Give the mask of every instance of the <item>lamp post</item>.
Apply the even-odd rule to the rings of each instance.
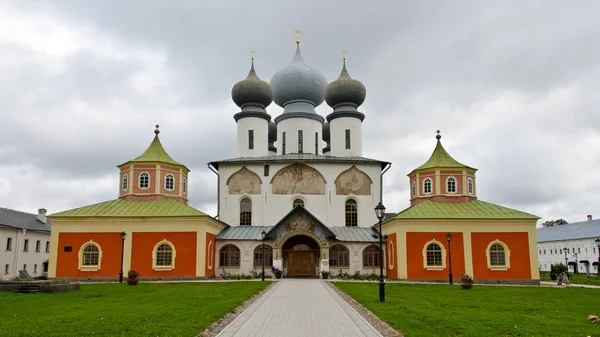
[[[265,277],[265,238],[267,233],[263,230],[261,233],[262,239],[262,269],[261,280],[264,281]]]
[[[600,237],[593,241],[596,243],[598,255],[597,268],[597,272],[599,276],[600,274]]]
[[[567,278],[569,276],[568,272],[569,274],[568,261],[567,248],[563,248],[563,251],[565,255],[565,259],[566,273]]]
[[[574,253],[575,259],[574,273],[577,274],[578,274],[578,253]]]
[[[452,233],[448,232],[446,235],[446,237],[448,244],[448,250],[449,270],[449,284],[452,285],[453,283],[452,265],[451,252],[451,245],[450,247],[452,237]]]
[[[379,289],[379,293],[380,303],[385,303],[385,283],[383,273],[383,255],[384,257],[383,248],[382,220],[385,212],[385,208],[380,201],[375,208],[375,214],[379,221],[379,237],[380,255],[379,262],[380,266]]]
[[[120,235],[120,237],[122,241],[121,261],[120,265],[119,282],[120,283],[124,282],[123,281],[123,268],[124,250],[124,242],[127,236],[127,234],[123,231]]]

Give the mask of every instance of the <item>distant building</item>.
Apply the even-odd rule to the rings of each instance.
[[[598,272],[598,248],[595,242],[596,239],[600,238],[600,219],[593,220],[591,215],[588,215],[587,220],[563,225],[556,225],[537,229],[537,243],[539,266],[540,271],[550,271],[552,264],[568,264],[570,272],[575,272],[589,274]]]
[[[20,270],[25,270],[30,276],[39,276],[43,275],[47,272],[50,247],[50,233],[51,229],[50,222],[46,216],[46,209],[39,209],[38,214],[32,214],[4,208],[0,208],[0,246],[0,279],[10,279],[18,276]]]

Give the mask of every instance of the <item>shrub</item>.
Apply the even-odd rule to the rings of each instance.
[[[561,264],[551,265],[551,268],[550,277],[552,281],[556,281],[559,275],[562,273],[567,271],[567,269],[564,264],[560,263]]]

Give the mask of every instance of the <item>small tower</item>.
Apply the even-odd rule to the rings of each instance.
[[[269,143],[269,123],[272,117],[267,114],[265,108],[270,105],[273,99],[273,90],[270,84],[260,79],[257,75],[254,68],[254,51],[251,51],[252,57],[252,62],[250,71],[246,79],[236,83],[233,87],[231,95],[234,102],[241,108],[241,112],[235,114],[234,118],[237,123],[237,137],[238,141],[237,152],[238,157],[256,157],[267,156],[271,150]]]
[[[143,154],[136,158],[118,166],[120,170],[119,198],[131,200],[157,200],[168,197],[173,198],[187,205],[188,199],[188,175],[190,171],[186,166],[177,162],[170,157],[164,149],[159,139],[159,125],[156,125],[155,136],[152,142]]]
[[[408,175],[410,183],[410,198],[411,206],[415,205],[424,200],[430,200],[438,202],[464,202],[477,199],[476,192],[475,174],[477,169],[465,165],[457,161],[449,155],[442,145],[440,131],[438,130],[436,135],[437,143],[435,148],[430,158],[422,165],[412,171]]]
[[[328,105],[333,108],[333,112],[326,117],[329,124],[329,154],[335,156],[362,156],[362,125],[365,115],[358,111],[357,109],[364,101],[366,97],[366,88],[361,82],[351,78],[346,68],[346,52],[344,51],[342,71],[338,79],[330,83],[326,88],[325,98]]]

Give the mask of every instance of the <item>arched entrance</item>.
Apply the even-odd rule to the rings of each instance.
[[[282,246],[283,266],[287,276],[292,277],[296,277],[317,276],[320,259],[320,245],[312,238],[305,235],[297,235],[288,239]]]

